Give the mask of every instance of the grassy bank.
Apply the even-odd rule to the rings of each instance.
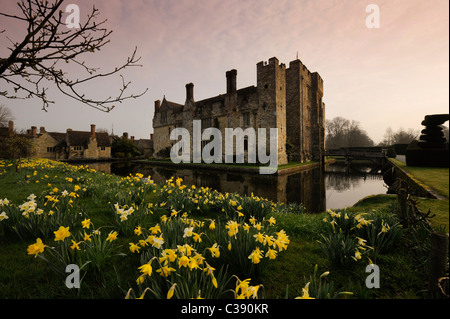
[[[138,175],[125,178],[96,172],[87,168],[44,160],[32,160],[23,162],[17,172],[13,162],[0,161],[0,214],[5,213],[0,221],[0,298],[111,298],[138,297],[144,294],[148,298],[174,298],[231,298],[236,297],[283,298],[306,297],[305,287],[312,298],[421,298],[426,287],[427,231],[409,235],[412,230],[403,230],[397,222],[395,201],[384,196],[370,198],[347,210],[308,214],[302,206],[275,203],[253,196],[244,197],[236,194],[221,194],[206,188],[195,188],[172,179],[163,185],[155,185],[146,177]],[[65,276],[64,267],[70,263],[84,265],[81,289],[68,289],[64,283]],[[376,290],[365,287],[366,267],[371,260],[382,270],[382,286]]]
[[[435,191],[439,194],[448,198],[449,196],[449,168],[416,167],[408,166],[405,163],[394,159],[390,159],[394,164],[410,174],[422,184],[423,184],[425,188],[430,188]]]

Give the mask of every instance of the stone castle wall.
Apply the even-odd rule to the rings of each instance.
[[[298,59],[291,62],[288,68],[276,58],[272,58],[267,62],[261,62],[257,64],[257,85],[237,90],[237,70],[231,70],[226,73],[226,94],[196,102],[193,93],[194,87],[192,83],[186,85],[186,100],[184,105],[177,104],[164,100],[155,102],[155,113],[153,121],[154,135],[154,155],[159,158],[158,153],[165,149],[168,158],[167,150],[177,141],[171,141],[169,137],[172,130],[177,127],[184,127],[189,131],[191,138],[191,155],[192,153],[192,120],[202,120],[202,130],[208,127],[216,127],[221,131],[223,142],[222,154],[225,154],[225,128],[240,128],[244,130],[249,127],[267,129],[267,152],[269,148],[269,128],[278,128],[278,165],[286,164],[288,160],[304,162],[314,160],[319,160],[324,149],[324,143],[325,123],[323,97],[323,81],[318,73],[311,73]]]

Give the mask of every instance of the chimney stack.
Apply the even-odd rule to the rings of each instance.
[[[128,132],[124,132],[123,134],[123,138],[127,139],[128,141]]]
[[[135,137],[133,136],[131,136],[131,141],[134,141],[135,139]]]
[[[190,83],[186,85],[186,100],[189,101],[194,100],[194,84],[192,83]]]
[[[234,69],[226,72],[227,84],[227,94],[236,92],[237,86],[237,70]]]
[[[156,100],[154,104],[155,106],[155,112],[158,112],[161,106],[161,102],[160,100]]]
[[[96,125],[92,124],[91,125],[91,137],[94,138],[96,137]]]
[[[46,133],[45,128],[46,127],[40,127],[40,134],[42,134]]]
[[[31,133],[32,137],[36,137],[37,135],[37,128],[36,126],[32,126],[31,129]]]

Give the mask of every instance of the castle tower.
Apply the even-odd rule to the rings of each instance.
[[[287,164],[286,145],[286,69],[285,64],[279,64],[279,60],[273,56],[267,63],[261,62],[257,64],[257,86],[259,102],[258,112],[260,115],[257,121],[255,129],[260,128],[267,128],[267,137],[266,139],[269,143],[269,132],[268,128],[278,128],[278,165]]]
[[[289,148],[290,160],[303,162],[314,160],[319,161],[324,150],[325,128],[325,122],[324,105],[322,101],[323,95],[323,81],[318,73],[311,73],[299,59],[290,62],[289,67],[286,71],[286,91],[287,117],[286,121],[287,129],[287,143]]]

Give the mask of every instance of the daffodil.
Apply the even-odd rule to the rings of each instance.
[[[252,263],[257,264],[259,263],[261,258],[262,258],[262,254],[261,250],[258,247],[249,255],[248,259],[251,259]]]
[[[275,259],[277,255],[277,251],[269,248],[265,256],[265,257],[269,257],[269,259]]]
[[[171,299],[173,297],[174,291],[177,285],[175,282],[168,291],[167,295],[167,299]]]
[[[167,277],[172,273],[170,272],[174,272],[177,270],[173,268],[168,266],[165,266],[161,267],[162,268],[156,270],[156,272],[161,273],[159,274],[163,277]]]
[[[134,233],[139,236],[140,234],[141,236],[142,232],[141,226],[137,226],[134,230]]]
[[[206,248],[210,251],[213,258],[219,258],[220,256],[220,250],[218,245],[216,244],[218,243],[214,243],[212,247],[208,248]]]
[[[69,227],[65,227],[61,226],[60,227],[57,231],[54,231],[55,237],[55,241],[63,241],[68,237],[71,235],[69,231]]]
[[[190,237],[193,235],[193,227],[189,227],[191,228],[186,228],[184,229],[184,233],[183,238]]]
[[[269,224],[272,226],[276,224],[276,219],[274,217],[270,217],[268,220]]]
[[[78,243],[73,240],[72,239],[72,244],[73,244],[70,248],[73,250],[78,249],[76,250],[80,250],[79,244],[81,243]]]
[[[7,212],[2,212],[0,215],[0,221],[2,221],[9,218],[6,213]]]
[[[85,228],[89,229],[91,224],[92,224],[90,219],[84,219],[82,222],[82,227]]]
[[[189,259],[188,257],[183,255],[183,256],[180,257],[178,263],[179,268],[184,267],[188,267],[189,263]]]
[[[159,258],[160,263],[164,263],[166,266],[168,263],[169,262],[173,262],[176,260],[177,256],[174,250],[172,249],[164,249],[161,253],[162,257]]]
[[[193,240],[196,242],[200,243],[202,242],[201,235],[203,234],[198,234],[194,232],[193,233]]]
[[[28,247],[27,251],[29,255],[35,255],[35,259],[39,253],[43,253],[44,252],[44,248],[47,247],[47,246],[43,244],[42,240],[39,238],[37,238],[36,243],[28,246]]]
[[[294,298],[297,299],[314,299],[316,298],[310,297],[309,292],[309,288],[310,282],[309,282],[304,286],[306,287],[302,288],[302,296]]]
[[[151,276],[152,274],[153,269],[151,265],[151,261],[148,263],[143,265],[138,268],[142,273],[146,275]]]
[[[137,245],[134,243],[129,243],[130,247],[129,248],[132,253],[135,253],[136,251],[138,254],[141,247]]]
[[[265,242],[264,241],[264,237],[262,233],[258,232],[257,234],[253,236],[256,240],[257,241],[261,243]]]
[[[110,242],[111,242],[117,239],[118,234],[117,231],[113,231],[115,232],[110,232],[108,235],[106,240]]]
[[[84,231],[83,240],[86,241],[91,241],[91,238],[90,238],[92,235],[85,234],[87,233],[85,232]]]

